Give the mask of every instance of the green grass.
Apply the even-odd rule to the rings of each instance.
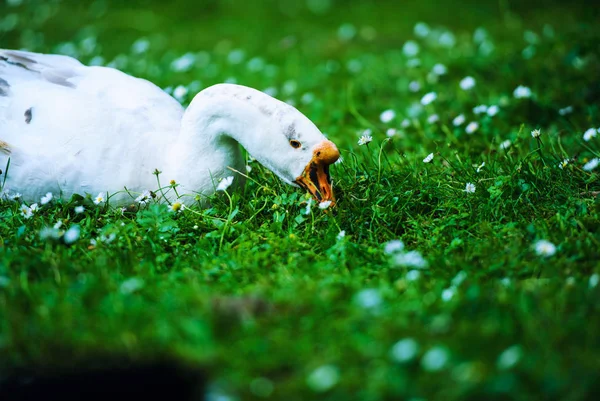
[[[170,358],[207,370],[213,395],[245,399],[589,399],[599,390],[600,348],[600,208],[598,168],[587,172],[582,166],[600,155],[600,135],[585,142],[582,135],[588,128],[600,128],[600,36],[596,10],[584,5],[488,3],[406,4],[332,1],[329,9],[311,11],[303,2],[285,9],[283,1],[263,2],[261,7],[241,2],[172,3],[70,2],[27,2],[15,8],[0,4],[0,39],[3,47],[75,53],[83,62],[111,62],[126,72],[152,80],[163,87],[189,84],[194,90],[228,80],[262,89],[275,88],[279,99],[291,101],[338,144],[345,161],[332,167],[338,207],[325,213],[314,206],[306,215],[306,197],[254,162],[244,191],[212,199],[210,209],[195,208],[175,214],[158,204],[127,211],[92,204],[91,198],[55,199],[28,220],[19,213],[20,202],[0,203],[0,368],[9,369],[32,365],[71,366],[97,355],[112,355],[134,361]],[[426,260],[427,268],[404,266],[383,251],[387,242],[398,239]],[[62,230],[78,225],[82,233],[74,244],[40,238],[40,231],[62,220]],[[455,45],[440,47],[437,40],[416,37],[412,27],[425,20],[436,35],[452,31]],[[186,52],[200,53],[190,71],[173,71],[171,63]],[[420,66],[412,67],[402,49],[407,39],[418,42]],[[546,257],[536,254],[534,243],[545,239],[556,245],[556,254]],[[497,116],[475,115],[471,109],[480,104],[500,106]],[[134,55],[131,45],[141,37],[148,39],[149,51]],[[532,98],[516,99],[512,93],[519,84],[531,88]],[[427,78],[436,62],[446,65],[448,72],[437,79]],[[466,76],[475,77],[476,87],[464,92],[457,84]],[[371,129],[373,141],[364,147],[356,144],[365,129]],[[434,103],[421,107],[419,101],[428,91],[438,94]],[[394,109],[397,118],[382,124],[379,113]],[[471,135],[464,133],[468,121],[478,121],[479,129]],[[467,121],[457,128],[451,121],[462,112]],[[417,94],[408,90],[411,80],[421,83]],[[474,194],[463,191],[469,182],[477,186]],[[390,127],[399,130],[390,140],[385,133]],[[74,206],[85,205],[86,211],[76,215]],[[558,114],[566,106],[574,107],[571,114]],[[431,163],[422,162],[429,153],[435,154]],[[539,141],[530,133],[540,128]],[[439,122],[426,121],[435,113]]]

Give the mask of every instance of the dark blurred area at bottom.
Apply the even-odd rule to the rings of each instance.
[[[48,401],[93,400],[130,400],[135,399],[152,400],[156,399],[167,400],[203,400],[206,384],[204,372],[169,361],[158,361],[139,363],[108,361],[101,364],[96,361],[67,369],[30,368],[11,371],[0,371],[0,401],[11,401],[40,400]]]

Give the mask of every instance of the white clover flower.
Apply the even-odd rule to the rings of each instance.
[[[508,149],[511,145],[511,141],[507,139],[508,140],[503,141],[500,145],[500,149],[504,150]]]
[[[432,71],[435,74],[439,76],[444,75],[447,73],[447,68],[445,65],[438,63],[433,66]]]
[[[148,204],[151,201],[152,197],[150,191],[146,190],[145,189],[142,194],[135,199],[135,202],[143,206],[144,205]]]
[[[496,105],[491,105],[493,106],[489,106],[487,110],[487,115],[491,117],[495,116],[499,111],[499,107]]]
[[[232,184],[234,178],[233,176],[229,176],[227,177],[222,179],[217,186],[216,190],[219,191],[226,191]]]
[[[386,136],[391,137],[395,136],[397,134],[397,130],[394,128],[388,128],[386,131]]]
[[[40,201],[41,205],[44,205],[48,203],[53,199],[53,195],[51,192],[47,192],[46,195],[42,196]]]
[[[338,241],[341,241],[346,235],[346,234],[345,230],[341,230],[336,237],[337,242]]]
[[[332,203],[332,201],[323,201],[318,204],[319,209],[324,210],[328,208],[329,208]]]
[[[465,190],[463,190],[467,193],[475,193],[476,189],[476,187],[473,183],[468,182],[465,186]]]
[[[452,122],[454,126],[458,127],[458,126],[462,125],[465,121],[465,117],[462,113],[454,118]]]
[[[421,89],[421,85],[420,84],[418,81],[411,81],[408,87],[409,91],[413,92],[413,93],[417,92]]]
[[[535,129],[531,131],[531,135],[533,138],[537,138],[541,136],[541,130],[539,129]]]
[[[359,138],[358,143],[359,146],[365,145],[371,142],[373,138],[372,137],[371,135],[365,134]]]
[[[560,169],[564,169],[569,163],[569,159],[565,158],[562,162],[560,162],[558,166]]]
[[[179,72],[186,72],[190,70],[193,66],[196,60],[196,56],[192,53],[186,53],[172,62],[170,67],[172,71]]]
[[[38,211],[39,209],[39,207],[37,203],[35,203],[30,206],[30,209],[33,214],[34,213]]]
[[[550,241],[544,240],[538,240],[534,245],[535,252],[540,256],[547,257],[553,256],[556,252],[556,246],[552,243]]]
[[[476,83],[476,81],[473,77],[469,76],[467,76],[461,80],[459,84],[460,88],[466,91],[466,90],[470,90],[475,87]]]
[[[382,302],[382,298],[379,291],[373,288],[365,289],[358,292],[355,296],[355,302],[360,306],[366,309],[370,309],[377,308]]]
[[[404,243],[400,240],[393,240],[386,243],[384,249],[384,253],[391,255],[403,251],[405,247]]]
[[[409,127],[411,123],[410,120],[405,118],[401,123],[401,127],[403,128],[407,128]]]
[[[466,126],[465,131],[467,134],[471,134],[475,132],[479,128],[479,124],[476,122],[471,122]]]
[[[58,230],[59,229],[62,227],[63,223],[61,220],[58,220],[53,227],[53,228]]]
[[[573,112],[573,107],[571,106],[567,106],[567,107],[559,109],[558,113],[560,114],[558,115],[564,116]]]
[[[380,114],[380,121],[383,123],[388,123],[393,120],[396,116],[396,114],[393,110],[389,109],[384,111]]]
[[[530,88],[525,86],[519,85],[513,92],[513,96],[518,99],[526,98],[530,98],[532,94],[531,90]]]
[[[419,270],[411,270],[407,272],[406,276],[406,280],[409,281],[414,281],[418,280],[421,274]]]
[[[586,142],[591,140],[591,139],[596,137],[598,132],[597,131],[597,130],[593,128],[588,128],[583,135],[583,138]]]
[[[185,206],[183,202],[181,201],[177,201],[175,202],[174,202],[170,205],[169,210],[172,212],[178,213],[179,212],[185,210]]]
[[[250,173],[252,171],[252,167],[250,165],[246,165],[245,168],[247,173]]]
[[[80,214],[84,212],[85,211],[85,207],[83,205],[79,205],[74,208],[74,212],[77,214]]]
[[[429,163],[433,160],[434,156],[434,155],[435,154],[431,153],[423,159],[424,164],[425,163]]]
[[[600,160],[599,158],[593,158],[583,166],[583,170],[587,171],[591,171],[598,167]]]
[[[391,358],[397,362],[404,363],[412,360],[418,355],[419,349],[418,343],[414,339],[410,338],[405,338],[395,343],[390,351]]]
[[[485,165],[485,162],[483,162],[477,167],[476,172],[478,173],[482,170]]]
[[[27,219],[31,218],[33,216],[33,212],[30,207],[24,204],[22,204],[20,208],[20,212],[23,217]]]
[[[433,124],[439,121],[439,116],[437,114],[433,114],[429,116],[427,120],[429,124]]]
[[[473,112],[476,114],[482,114],[487,112],[488,108],[486,105],[479,105],[473,108]]]
[[[307,385],[314,391],[319,392],[324,392],[329,390],[335,386],[338,382],[340,377],[339,369],[333,365],[324,365],[319,367],[310,373],[306,380]]]
[[[421,102],[422,105],[428,105],[430,104],[437,99],[437,94],[434,92],[429,92],[422,97]]]
[[[63,239],[66,244],[71,244],[75,242],[79,239],[80,235],[80,228],[78,225],[74,225],[66,231],[63,236]]]
[[[132,45],[131,49],[133,53],[138,54],[144,53],[149,49],[150,45],[150,43],[148,39],[144,38],[138,38]]]
[[[103,202],[105,202],[105,198],[106,194],[104,192],[100,192],[96,197],[93,202],[97,205]]]
[[[394,264],[397,266],[417,268],[425,268],[429,265],[427,262],[418,251],[411,251],[404,253],[396,253],[394,256]]]
[[[419,37],[424,37],[428,36],[430,32],[430,28],[426,23],[422,22],[417,22],[419,23],[416,23],[413,29],[414,34]]]

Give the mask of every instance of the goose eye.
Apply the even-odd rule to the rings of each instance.
[[[292,147],[296,149],[300,148],[302,146],[300,142],[296,140],[290,140],[290,142],[289,142]]]

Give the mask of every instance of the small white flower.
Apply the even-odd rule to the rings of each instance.
[[[332,365],[324,365],[317,368],[313,371],[309,375],[306,380],[307,385],[314,391],[322,393],[327,391],[334,387],[338,383],[340,376],[339,370],[336,366]]]
[[[175,201],[177,202],[174,202],[170,205],[169,210],[172,212],[178,213],[179,212],[185,210],[185,206],[183,202],[179,201]]]
[[[389,255],[394,254],[398,252],[402,252],[403,251],[405,246],[403,242],[400,240],[393,240],[386,243],[384,248],[384,252]]]
[[[382,298],[378,290],[373,288],[368,289],[364,289],[358,292],[355,296],[355,302],[360,306],[366,309],[373,309],[378,307],[382,302]]]
[[[181,102],[184,99],[188,92],[188,89],[184,86],[182,85],[178,85],[173,91],[173,98],[174,96],[177,100]]]
[[[433,73],[439,76],[443,75],[447,73],[447,68],[445,65],[438,63],[434,65],[432,71]]]
[[[564,169],[569,163],[569,159],[565,158],[562,162],[560,162],[558,166],[560,169]]]
[[[482,170],[485,165],[485,162],[482,162],[477,168],[476,172],[478,173]]]
[[[307,201],[307,202],[304,214],[307,215],[309,215],[311,212],[312,207],[313,203],[313,199],[312,198]]]
[[[408,57],[412,57],[416,56],[419,52],[420,49],[418,44],[414,41],[410,40],[404,44],[403,49],[403,53]]]
[[[185,72],[190,70],[193,66],[196,60],[196,56],[192,53],[187,53],[172,62],[170,67],[173,71],[178,72]]]
[[[249,173],[252,171],[252,167],[250,165],[246,165],[245,168],[246,168],[246,172]]]
[[[592,288],[596,287],[600,281],[600,275],[597,273],[593,273],[589,278],[589,287]]]
[[[408,87],[409,91],[413,92],[413,93],[417,92],[421,89],[421,85],[420,84],[418,81],[411,81]]]
[[[395,136],[397,134],[397,130],[394,128],[390,128],[386,130],[386,136],[391,137]]]
[[[518,99],[531,97],[532,94],[531,89],[525,86],[519,85],[513,92],[513,96]]]
[[[437,114],[433,114],[429,116],[427,120],[429,124],[433,124],[439,121],[439,116]]]
[[[422,97],[421,102],[422,105],[428,105],[430,104],[437,99],[437,94],[434,92],[429,92]]]
[[[500,145],[500,149],[506,150],[507,149],[511,146],[511,141],[507,139],[508,140],[503,141]]]
[[[121,286],[120,287],[120,292],[123,294],[130,294],[143,288],[144,286],[144,281],[141,279],[134,277],[132,277],[122,282]]]
[[[491,117],[495,116],[499,111],[499,107],[496,105],[491,105],[493,106],[489,106],[487,110],[487,115]]]
[[[462,114],[459,115],[453,119],[452,124],[457,127],[461,125],[465,122],[465,116]]]
[[[467,193],[475,193],[476,189],[476,186],[472,183],[468,182],[467,184],[466,182],[465,190],[463,190]]]
[[[425,371],[433,372],[438,371],[444,368],[448,362],[449,358],[448,352],[445,348],[439,347],[433,347],[426,353],[421,360],[421,365]]]
[[[598,167],[600,160],[599,158],[595,158],[593,159],[592,159],[583,166],[583,170],[587,171],[591,171]]]
[[[63,223],[61,220],[58,220],[53,227],[53,228],[58,230],[59,229],[62,227]]]
[[[541,130],[539,129],[535,129],[531,131],[531,135],[533,138],[537,138],[541,136]]]
[[[78,225],[74,225],[66,231],[63,236],[63,239],[66,244],[71,244],[75,242],[79,239],[80,235],[80,228]]]
[[[337,241],[341,241],[345,236],[346,234],[345,230],[341,230],[338,234],[336,238]]]
[[[418,251],[410,251],[405,253],[396,253],[394,256],[394,264],[398,266],[406,267],[421,268],[425,268],[429,265],[427,262]]]
[[[143,193],[135,199],[135,202],[143,206],[144,205],[148,204],[151,200],[152,199],[150,191],[146,190]]]
[[[42,196],[40,201],[41,205],[44,205],[48,203],[53,199],[53,195],[51,192],[47,192],[45,196]]]
[[[447,302],[451,300],[455,294],[456,290],[455,287],[451,287],[444,289],[441,295],[442,300],[445,302]]]
[[[419,349],[418,343],[414,339],[410,338],[406,338],[399,341],[394,344],[390,352],[391,358],[398,362],[402,363],[410,361],[416,357],[418,353]]]
[[[419,22],[414,26],[413,31],[417,36],[422,37],[426,37],[431,32],[430,27],[425,23],[423,22]]]
[[[372,137],[371,135],[365,134],[359,138],[358,145],[360,146],[365,145],[371,142],[373,138]]]
[[[410,125],[411,124],[409,119],[403,119],[403,121],[401,123],[401,127],[404,128],[408,128]]]
[[[573,112],[573,107],[571,106],[567,106],[567,107],[559,109],[559,115],[563,116],[569,114]]]
[[[94,204],[98,205],[99,204],[103,202],[105,202],[105,198],[106,194],[103,192],[102,192],[98,194],[94,200]]]
[[[51,239],[56,240],[60,238],[60,231],[56,228],[45,227],[40,230],[39,235],[39,236],[41,240],[46,240]]]
[[[420,271],[416,270],[411,270],[407,272],[406,276],[406,280],[409,281],[414,281],[418,280],[421,274]]]
[[[30,206],[30,209],[33,214],[34,213],[38,211],[39,209],[39,207],[37,203],[35,203]]]
[[[466,91],[466,90],[470,90],[475,87],[476,83],[475,79],[469,75],[461,80],[459,84],[460,88]]]
[[[597,136],[597,130],[593,128],[589,128],[588,131],[587,129],[583,135],[583,138],[586,142],[589,141]]]
[[[393,110],[389,109],[384,111],[383,111],[380,116],[380,121],[383,123],[388,123],[392,121],[396,116],[396,114]]]
[[[556,246],[552,243],[550,241],[544,240],[538,240],[534,245],[535,252],[540,256],[547,257],[553,256],[556,252]]]
[[[466,126],[465,131],[467,134],[471,134],[473,133],[479,128],[479,124],[476,122],[471,122]]]
[[[473,112],[476,114],[482,114],[487,112],[488,108],[486,105],[479,105],[473,108]]]
[[[74,211],[76,214],[80,214],[84,212],[85,211],[85,207],[81,205],[74,207]]]
[[[318,204],[319,209],[324,210],[328,208],[329,208],[332,203],[332,201],[323,201]]]
[[[32,217],[33,215],[33,213],[28,205],[22,204],[20,208],[21,215],[26,218],[28,219]]]
[[[517,345],[513,345],[502,352],[499,356],[496,364],[499,370],[506,370],[512,368],[518,363],[521,358],[522,353],[521,348]]]
[[[424,164],[425,163],[429,163],[433,160],[434,156],[433,152],[432,154],[431,152],[427,157],[423,159]]]
[[[232,184],[234,178],[233,176],[229,176],[227,177],[222,179],[217,186],[216,190],[219,191],[226,191]]]

